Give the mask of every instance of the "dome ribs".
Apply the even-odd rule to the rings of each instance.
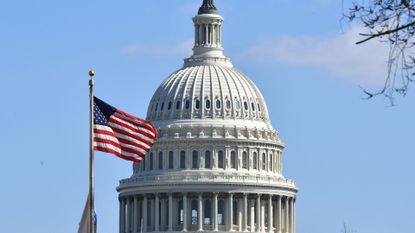
[[[221,106],[222,104],[220,111],[222,113],[220,117],[224,119],[226,117],[225,110],[226,109],[225,102],[226,101],[224,95],[224,91],[220,82],[219,74],[218,73],[216,68],[215,70],[215,66],[211,66],[211,70],[214,72],[211,71],[211,75],[214,74],[215,74],[217,89],[218,89],[218,93],[220,94],[219,98],[221,101]],[[215,98],[216,100],[216,97]],[[215,104],[216,106],[216,103]],[[216,111],[216,108],[215,109]]]
[[[269,128],[271,127],[269,119],[267,115],[267,108],[262,96],[255,84],[246,76],[238,70],[232,67],[213,65],[201,65],[197,66],[185,67],[171,75],[163,83],[157,90],[151,101],[148,114],[149,120],[172,120],[176,119],[185,120],[191,119],[210,120],[220,119],[229,120],[236,120],[240,119],[246,122],[251,122],[255,121],[262,122]],[[245,131],[238,131],[238,133],[246,134]],[[158,108],[156,112],[155,109],[156,104]],[[180,109],[175,109],[177,105]],[[163,110],[160,109],[163,105]]]
[[[226,81],[226,85],[228,88],[229,97],[231,102],[231,110],[232,112],[231,117],[235,118],[236,116],[236,110],[234,100],[233,92],[231,91],[231,87],[227,76],[225,74],[222,67],[217,66],[216,68],[221,71],[222,75],[222,76],[225,80]]]

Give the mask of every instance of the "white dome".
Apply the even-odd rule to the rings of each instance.
[[[267,108],[264,99],[255,84],[247,77],[239,71],[232,67],[216,65],[198,65],[183,68],[175,72],[166,79],[158,88],[153,97],[149,106],[147,117],[149,120],[156,121],[180,119],[230,119],[248,121],[258,121],[258,126],[270,128],[270,123]]]
[[[120,205],[120,233],[150,232],[161,233],[187,232],[191,233],[204,232],[223,233],[228,232],[295,233],[295,204],[297,188],[294,181],[283,177],[282,160],[284,145],[271,125],[266,104],[259,90],[249,78],[233,67],[230,59],[224,56],[221,40],[221,30],[223,18],[218,14],[212,0],[204,0],[198,15],[193,18],[195,29],[195,43],[192,56],[184,60],[184,67],[170,75],[158,88],[152,98],[148,108],[147,119],[152,121],[159,131],[157,140],[142,162],[133,164],[133,176],[120,181],[118,188]]]

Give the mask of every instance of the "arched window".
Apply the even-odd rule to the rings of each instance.
[[[195,102],[195,108],[198,109],[200,108],[200,100],[196,99]]]
[[[208,98],[206,101],[206,107],[205,105],[206,109],[210,109],[211,107],[211,102]]]
[[[177,101],[176,104],[176,110],[179,110],[180,108],[180,106],[181,102],[179,101]]]
[[[181,199],[178,203],[178,225],[183,225],[184,221],[184,215],[183,202]]]
[[[248,110],[248,104],[245,100],[244,105],[245,110]]]
[[[172,106],[172,102],[170,101],[168,104],[168,110],[170,110]]]
[[[164,101],[161,105],[161,111],[165,110],[164,109]]]
[[[216,107],[217,109],[221,109],[221,102],[218,98],[216,101]]]
[[[142,167],[143,171],[146,171],[146,157],[144,157],[142,161]]]
[[[230,100],[226,100],[226,108],[229,109],[231,108],[231,101]]]
[[[262,155],[262,170],[266,170],[266,155],[264,152]]]
[[[259,103],[257,105],[259,113],[261,110],[261,108]]]
[[[190,101],[188,100],[187,99],[185,105],[186,109],[189,109],[190,107]]]
[[[199,160],[198,151],[194,150],[196,151],[193,151],[192,158],[192,168],[195,169],[199,168]]]
[[[159,159],[158,157],[159,161],[159,168],[160,170],[163,169],[163,152],[159,152]]]
[[[253,111],[255,111],[255,105],[252,101],[251,106]]]
[[[210,169],[211,167],[211,153],[210,151],[206,151],[205,154],[205,167],[206,169]]]
[[[231,168],[236,168],[236,155],[235,151],[231,151]]]
[[[237,110],[240,110],[241,106],[240,101],[236,99],[235,100],[235,106]]]
[[[197,225],[198,223],[198,201],[196,200],[192,200],[191,203],[191,225]]]
[[[254,152],[253,155],[253,169],[258,169],[258,159],[257,152]]]
[[[270,154],[269,157],[269,171],[273,171],[273,154]]]
[[[156,103],[155,110],[156,112],[158,109],[158,103]]]
[[[246,151],[245,150],[242,154],[242,156],[243,162],[242,160],[243,164],[243,168],[246,169],[248,168],[248,162],[249,164],[248,160],[248,156]]]
[[[220,199],[222,200],[218,200],[218,212],[217,219],[218,225],[224,225],[225,223],[225,216],[224,212],[225,206],[224,200]]]
[[[153,168],[154,164],[153,166],[154,158],[153,153],[150,153],[150,170],[153,170],[154,166]]]
[[[220,168],[224,169],[224,156],[223,151],[219,151],[218,154],[218,168]]]
[[[181,151],[180,154],[180,167],[181,169],[185,169],[186,167],[186,155],[185,151]]]
[[[212,221],[211,220],[212,207],[211,206],[211,200],[205,200],[204,203],[204,210],[203,208],[204,212],[203,223],[205,225],[210,225]]]
[[[169,167],[168,165],[169,169],[173,169],[174,167],[174,153],[175,152],[171,151],[169,153]]]

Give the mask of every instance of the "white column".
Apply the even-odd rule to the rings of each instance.
[[[187,193],[183,193],[183,231],[187,231],[187,224],[188,220],[187,213],[188,209],[187,205],[188,207]]]
[[[230,193],[229,196],[228,203],[229,201],[228,205],[229,207],[228,214],[228,231],[233,231],[233,193]]]
[[[127,204],[127,232],[130,233],[131,233],[132,229],[132,222],[131,224],[132,216],[132,199],[129,198]]]
[[[261,204],[261,231],[264,232],[265,232],[265,208],[266,204],[267,203],[263,202]]]
[[[277,233],[282,233],[282,196],[279,195],[277,199],[277,226],[276,224],[277,229]]]
[[[203,197],[203,193],[199,193],[198,196],[198,227],[199,231],[203,231]]]
[[[285,231],[286,233],[290,233],[289,230],[290,229],[289,224],[289,200],[287,196],[285,199]]]
[[[293,211],[293,233],[296,233],[296,200],[294,197],[293,202],[293,207],[292,205]]]
[[[238,199],[238,231],[241,232],[243,231],[244,223],[244,204],[243,199]]]
[[[290,198],[290,233],[294,233],[294,198]]]
[[[244,192],[243,199],[243,226],[242,230],[243,232],[247,232],[248,226],[248,199],[247,197],[249,196],[245,193]]]
[[[159,227],[160,223],[159,214],[160,202],[158,194],[156,192],[155,197],[155,213],[154,220],[155,218],[154,228],[156,232],[159,232]]]
[[[134,196],[134,206],[133,210],[134,208],[133,221],[133,233],[137,233],[138,231],[138,196]]]
[[[148,203],[148,199],[146,195],[144,195],[142,211],[143,221],[142,226],[143,232],[147,232],[148,218],[147,220],[148,215],[147,217]]]
[[[251,200],[249,201],[250,205],[250,232],[255,232],[255,213],[254,215],[255,211],[255,201],[253,200]]]
[[[169,216],[168,227],[168,231],[171,232],[173,231],[173,194],[171,193],[170,192],[168,198],[169,211],[168,218]]]
[[[273,232],[273,210],[272,206],[273,208],[272,201],[272,195],[269,195],[268,206],[268,232]]]
[[[218,215],[217,217],[218,211],[218,193],[213,193],[213,213],[212,217],[213,221],[212,220],[213,224],[213,229],[214,231],[218,231]]]
[[[195,46],[198,46],[199,44],[199,39],[198,34],[199,36],[198,29],[198,24],[196,24],[195,27]]]
[[[125,199],[123,198],[119,198],[120,210],[120,212],[119,217],[120,215],[119,222],[119,229],[120,233],[125,233]]]
[[[256,210],[256,232],[260,232],[262,230],[260,229],[261,223],[261,217],[260,219],[261,211],[261,196],[259,193],[257,197]]]

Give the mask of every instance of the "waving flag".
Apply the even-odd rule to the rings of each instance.
[[[154,126],[148,121],[136,117],[122,111],[108,104],[96,97],[94,97],[94,138],[93,142],[94,150],[110,153],[124,159],[136,162],[140,162],[156,140],[158,133]]]

